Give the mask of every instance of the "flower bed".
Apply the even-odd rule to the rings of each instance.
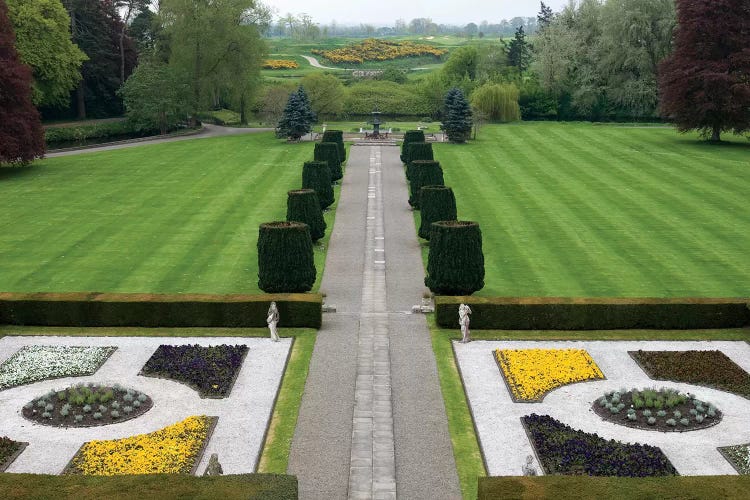
[[[64,473],[71,474],[96,475],[107,476],[129,474],[186,474],[193,473],[199,462],[216,421],[216,417],[192,416],[180,422],[151,433],[111,441],[91,441],[84,444],[70,462]]]
[[[48,346],[34,346],[24,346],[0,366],[0,390],[49,379],[73,376],[82,376],[94,374],[114,351],[116,347]]]
[[[278,70],[283,69],[297,69],[299,66],[297,62],[292,60],[284,60],[270,59],[264,61],[262,68],[264,69]]]
[[[589,354],[582,349],[497,349],[494,354],[514,402],[541,402],[547,393],[564,385],[584,381],[604,379],[603,374]]]
[[[184,383],[192,387],[198,391],[201,397],[208,398],[223,398],[228,397],[248,350],[247,345],[224,345],[204,347],[196,344],[175,346],[167,345],[161,345],[146,363],[140,373],[141,375],[169,379]]]
[[[24,450],[28,443],[14,441],[4,436],[0,438],[0,472],[4,472],[12,463],[19,454]]]
[[[750,444],[744,444],[742,445],[738,445],[718,448],[719,452],[726,458],[739,474],[744,475],[750,474]]]
[[[675,431],[681,432],[701,429],[713,426],[721,421],[722,413],[712,404],[696,399],[693,395],[680,393],[676,390],[663,388],[659,390],[649,389],[627,391],[623,390],[609,392],[594,402],[593,407],[594,411],[605,420],[621,425],[648,430],[656,430],[664,432]]]
[[[366,61],[384,61],[407,57],[426,56],[433,56],[438,59],[448,52],[444,49],[426,44],[420,44],[408,41],[399,42],[370,38],[359,43],[332,50],[325,50],[313,49],[312,54],[321,55],[333,63],[361,64]]]
[[[150,409],[153,405],[152,399],[145,394],[117,385],[111,386],[91,384],[86,385],[79,384],[75,386],[61,390],[53,390],[44,395],[29,402],[23,408],[22,413],[25,418],[44,425],[63,427],[87,427],[111,424],[131,419],[140,416]]]
[[[639,477],[677,475],[677,471],[659,448],[646,445],[622,443],[614,440],[606,440],[596,435],[573,429],[549,416],[533,414],[521,418],[545,474]]]
[[[644,351],[640,350],[628,352],[631,356],[650,377],[657,380],[666,380],[700,385],[732,393],[750,399],[750,375],[722,352],[717,350],[711,351]]]

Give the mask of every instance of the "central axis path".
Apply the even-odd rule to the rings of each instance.
[[[330,243],[321,290],[327,294],[327,303],[336,305],[338,313],[326,315],[317,339],[290,456],[289,473],[298,475],[301,499],[410,499],[460,498],[460,491],[429,332],[424,316],[410,314],[411,305],[419,303],[424,290],[421,251],[416,236],[412,212],[408,209],[406,184],[397,146],[356,146],[351,148]]]

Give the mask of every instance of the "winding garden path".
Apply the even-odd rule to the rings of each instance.
[[[410,314],[411,306],[420,302],[424,290],[421,254],[408,201],[407,188],[397,146],[352,146],[345,174],[321,288],[327,295],[327,303],[337,306],[337,314],[327,314],[315,346],[290,455],[289,473],[298,476],[302,499],[387,498],[421,499],[460,498],[460,491],[437,370],[425,316]]]

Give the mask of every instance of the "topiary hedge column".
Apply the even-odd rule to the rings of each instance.
[[[309,228],[306,224],[298,222],[271,222],[261,224],[259,228],[258,249],[258,287],[266,293],[293,293],[306,292],[312,289],[316,278],[316,269],[314,264],[313,247]]]
[[[443,171],[439,162],[427,160],[417,160],[412,162],[412,179],[410,183],[411,194],[409,200],[410,205],[416,209],[420,209],[421,191],[421,187],[428,185],[444,185]],[[448,219],[440,219],[443,220],[450,220]]]
[[[317,241],[325,235],[326,225],[317,195],[313,189],[302,189],[300,190],[293,190],[288,192],[286,220],[305,223],[310,227],[310,235],[313,242]]]
[[[343,137],[343,130],[326,130],[323,135],[321,143],[331,142],[336,143],[338,147],[339,153],[339,160],[342,165],[346,160],[346,151],[344,142]]]
[[[421,209],[421,222],[418,234],[422,238],[429,240],[430,238],[431,225],[433,222],[457,220],[457,211],[455,195],[450,187],[441,185],[439,186],[423,186],[421,189],[421,197],[420,201]]]
[[[341,179],[343,176],[339,155],[338,144],[331,142],[326,142],[322,143],[316,143],[314,149],[314,161],[326,161],[329,169],[332,182]]]
[[[477,222],[463,221],[440,221],[432,224],[427,269],[425,284],[433,293],[444,295],[469,295],[483,288],[485,274],[481,231]]]
[[[433,152],[432,143],[421,143],[418,142],[409,144],[407,151],[408,160],[406,174],[408,180],[413,181],[413,162],[419,160],[434,160],[434,156]]]
[[[321,209],[329,207],[334,201],[334,192],[331,184],[330,173],[327,163],[318,161],[312,161],[310,162],[305,162],[303,167],[302,184],[302,189],[313,189],[317,194]]]
[[[402,146],[400,158],[403,163],[408,164],[407,150],[410,143],[417,142],[425,142],[425,136],[423,130],[409,130],[405,132],[403,141]]]

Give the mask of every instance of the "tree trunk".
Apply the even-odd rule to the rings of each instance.
[[[721,140],[720,136],[721,130],[719,126],[714,126],[712,131],[711,142],[720,142]]]
[[[120,82],[122,86],[125,82],[125,57],[124,42],[125,30],[125,26],[123,23],[123,27],[119,35],[119,40],[120,60],[121,58],[120,65]]]
[[[76,114],[77,118],[82,120],[86,118],[84,80],[82,78],[76,90]],[[71,30],[72,40],[76,42],[78,32],[77,31],[77,23],[74,8],[71,3],[69,14],[71,22]]]
[[[246,112],[246,97],[244,92],[243,92],[240,99],[240,124],[243,125],[247,125],[248,123]]]

